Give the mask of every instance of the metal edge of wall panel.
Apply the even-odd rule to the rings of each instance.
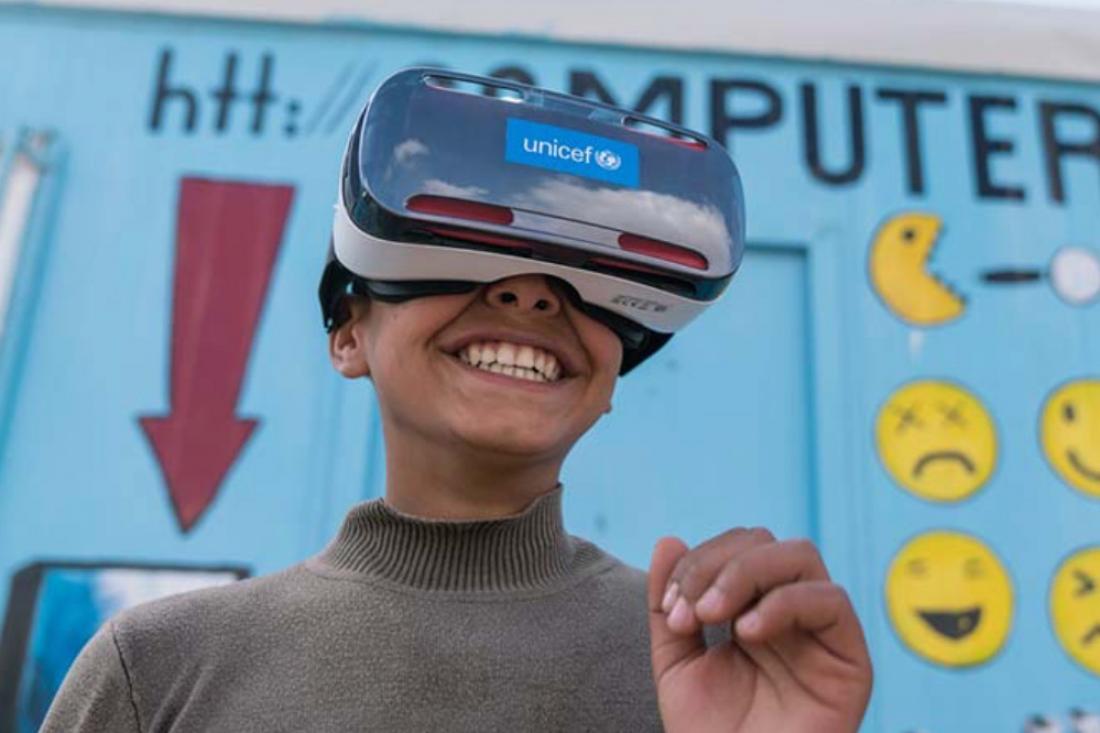
[[[0,0],[0,6],[73,8],[302,24],[387,26],[454,33],[535,38],[546,41],[594,43],[647,48],[761,55],[798,59],[1100,82],[1100,11],[975,0],[835,0],[826,4],[809,0],[788,0],[780,6],[761,0],[722,3],[711,0],[685,0],[674,7],[655,0],[609,0],[595,5],[578,0],[533,4],[488,0],[459,4],[437,0],[397,4],[371,0],[319,0],[309,3],[283,0]]]

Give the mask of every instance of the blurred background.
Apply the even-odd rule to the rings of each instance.
[[[0,6],[0,731],[34,731],[75,654],[104,619],[121,608],[162,595],[275,571],[321,550],[351,504],[383,494],[385,470],[379,421],[369,384],[344,382],[329,366],[317,297],[344,138],[373,87],[397,68],[424,63],[527,82],[632,108],[709,133],[732,151],[746,185],[749,244],[746,260],[723,300],[618,386],[612,411],[579,445],[564,468],[566,528],[644,570],[657,537],[675,533],[693,545],[734,525],[766,525],[782,537],[811,536],[854,599],[869,639],[878,676],[864,731],[904,732],[1100,731],[1100,10],[1100,3],[914,2],[582,2],[382,3],[351,0],[60,0]]]

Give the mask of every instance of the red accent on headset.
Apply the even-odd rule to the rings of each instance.
[[[702,151],[707,149],[707,145],[700,141],[693,138],[681,137],[653,132],[634,126],[628,125],[628,128],[638,133],[652,137],[687,148],[695,150]],[[648,127],[655,127],[653,124]]]
[[[701,142],[690,138],[680,138],[669,136],[664,136],[664,139],[668,142],[684,147],[695,150],[705,150],[707,146]]]
[[[428,214],[453,217],[503,225],[511,224],[513,220],[513,213],[509,208],[488,204],[447,197],[421,194],[413,196],[407,200],[406,205],[407,210]]]
[[[438,235],[456,239],[481,243],[527,252],[531,251],[532,248],[530,244],[522,240],[494,234],[434,225],[423,227]]]
[[[704,270],[708,269],[708,261],[701,255],[683,247],[628,233],[623,233],[618,237],[619,244],[624,250],[635,253],[657,258],[696,269]]]

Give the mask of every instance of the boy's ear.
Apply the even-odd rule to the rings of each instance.
[[[329,334],[329,343],[330,359],[335,369],[348,379],[369,376],[370,372],[363,329],[359,328],[361,319],[365,316],[369,303],[366,299],[356,298],[349,298],[346,304],[350,316],[338,327]]]

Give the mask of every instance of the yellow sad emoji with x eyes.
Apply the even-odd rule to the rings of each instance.
[[[959,385],[942,380],[922,380],[908,383],[894,392],[880,409],[875,426],[876,446],[883,465],[898,484],[915,495],[931,501],[946,502],[958,501],[971,495],[984,485],[995,469],[998,453],[997,433],[989,413],[977,397]]]

